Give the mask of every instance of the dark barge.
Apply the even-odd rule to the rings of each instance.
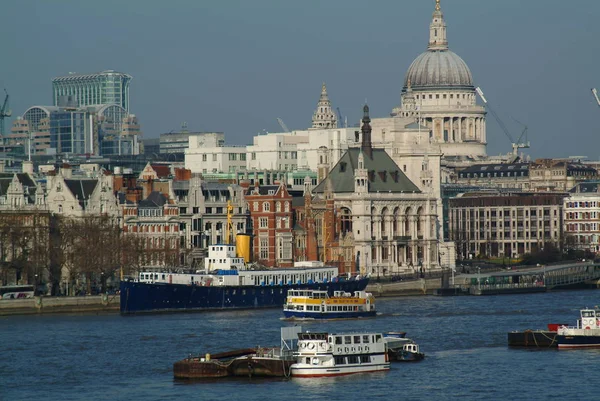
[[[244,349],[212,355],[208,354],[204,357],[192,356],[174,363],[173,370],[175,379],[192,379],[226,377],[287,377],[290,373],[290,366],[296,361],[291,355],[287,356],[282,354],[279,348],[272,348]]]
[[[522,331],[514,331],[508,333],[508,346],[517,347],[526,347],[549,348],[558,348],[557,337],[557,328],[564,325],[562,324],[548,324],[548,330],[532,330],[530,329]]]

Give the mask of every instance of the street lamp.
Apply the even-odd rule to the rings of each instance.
[[[478,287],[480,291],[481,289],[481,279],[480,275],[481,269],[478,265],[477,267],[478,273],[477,282],[478,280]]]
[[[34,276],[35,280],[34,278],[34,295],[37,295],[38,289],[38,276],[37,272]]]

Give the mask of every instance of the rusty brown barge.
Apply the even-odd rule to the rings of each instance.
[[[261,347],[240,349],[214,354],[206,354],[202,356],[190,356],[173,364],[174,378],[179,379],[194,379],[228,377],[289,377],[291,364],[295,363],[294,352],[297,348],[298,335],[303,329],[299,326],[281,328],[281,345],[277,347]]]

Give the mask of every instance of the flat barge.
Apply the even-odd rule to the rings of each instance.
[[[538,330],[527,330],[523,331],[514,331],[508,333],[508,345],[514,347],[527,347],[550,348],[557,348],[556,331]]]
[[[179,361],[175,362],[173,368],[174,378],[179,379],[194,379],[228,377],[288,377],[290,373],[290,367],[296,360],[290,356],[281,355],[280,348],[272,348],[243,349],[212,355],[206,353],[205,357],[192,356]]]
[[[554,324],[547,324],[547,330],[532,330],[530,329],[522,331],[513,331],[508,333],[508,345],[514,347],[558,348],[558,343],[557,332],[559,327],[565,326],[565,324]]]

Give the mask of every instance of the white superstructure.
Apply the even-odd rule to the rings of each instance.
[[[298,361],[290,367],[292,377],[322,377],[381,371],[389,370],[390,366],[387,353],[387,346],[381,333],[346,333],[342,334],[328,333],[313,333],[307,332],[298,334],[298,350],[295,354]]]

